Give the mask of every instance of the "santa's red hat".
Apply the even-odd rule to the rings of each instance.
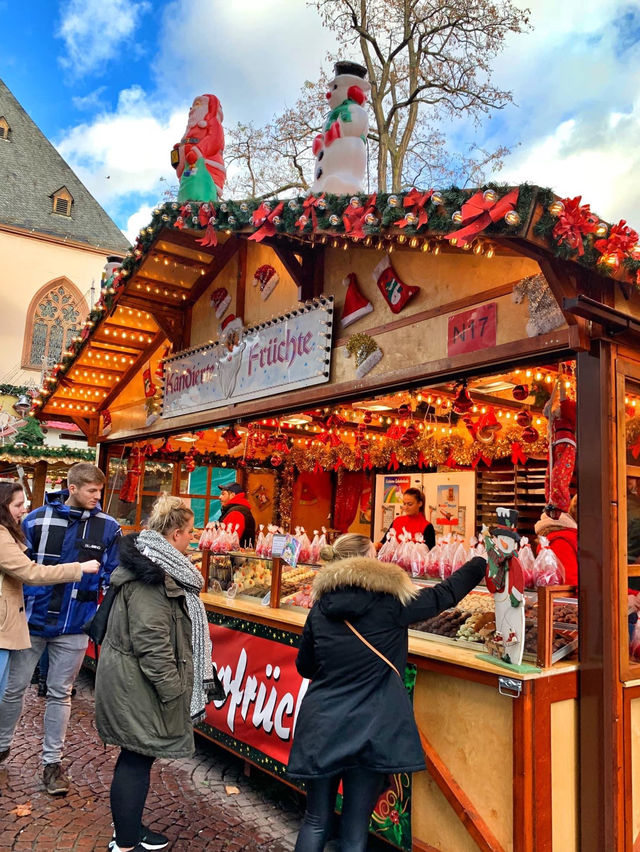
[[[221,287],[214,290],[211,296],[211,304],[214,309],[215,315],[218,319],[222,317],[230,305],[231,299],[227,289],[223,287]]]
[[[261,297],[264,301],[267,299],[279,281],[279,277],[274,267],[268,264],[264,264],[257,268],[254,274],[253,283],[254,286],[259,285]]]
[[[360,291],[355,273],[349,273],[342,283],[347,289],[341,320],[341,326],[345,328],[367,314],[373,311],[373,305]]]
[[[220,338],[223,339],[233,332],[241,333],[243,329],[243,322],[241,318],[232,313],[225,317],[220,326]]]

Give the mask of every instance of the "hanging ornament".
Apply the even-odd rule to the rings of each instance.
[[[230,450],[234,448],[240,444],[242,440],[241,436],[237,432],[233,424],[226,429],[222,432],[221,436]]]
[[[378,264],[374,270],[373,275],[379,289],[392,312],[396,314],[400,313],[410,300],[420,291],[420,287],[416,286],[411,286],[404,283],[395,272],[391,264],[389,257],[385,256]]]
[[[532,420],[531,413],[523,409],[518,411],[515,417],[515,419],[518,425],[524,428],[531,425]]]
[[[494,408],[490,407],[481,417],[478,421],[476,429],[476,436],[477,440],[483,443],[490,443],[494,440],[496,432],[503,428],[496,418]]]
[[[219,287],[212,292],[211,299],[211,305],[214,310],[215,316],[219,319],[222,317],[231,304],[231,297],[226,287]]]
[[[274,452],[270,459],[271,464],[275,467],[279,467],[283,463],[284,459],[283,455],[279,452]]]
[[[412,409],[410,403],[402,403],[398,408],[398,416],[404,418],[412,416]]]
[[[363,423],[368,425],[371,424],[373,415],[370,411],[365,411],[363,418]]]
[[[512,395],[515,400],[520,401],[524,401],[529,395],[529,389],[528,385],[522,384],[517,384],[512,390]]]
[[[354,322],[373,311],[373,306],[369,300],[360,292],[357,279],[355,273],[350,273],[343,279],[342,283],[347,289],[341,317],[341,324],[342,328],[346,328]]]
[[[526,443],[533,443],[537,441],[539,437],[539,433],[534,427],[530,425],[523,430],[522,435],[522,440]]]
[[[345,347],[345,353],[347,357],[354,355],[356,364],[356,378],[362,378],[378,364],[384,354],[374,339],[363,332],[359,332],[350,337]]]
[[[400,440],[402,446],[407,447],[413,446],[413,445],[418,438],[419,434],[418,430],[412,422],[407,428],[402,436]]]
[[[266,300],[273,291],[278,283],[279,277],[274,267],[268,264],[263,264],[254,271],[253,286],[259,285],[259,290],[262,300]]]
[[[455,384],[459,388],[458,393],[452,404],[452,408],[455,413],[461,415],[469,412],[473,407],[474,403],[468,392],[467,381],[465,378],[463,381]]]

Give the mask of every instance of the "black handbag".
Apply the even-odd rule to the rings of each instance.
[[[117,594],[119,587],[110,585],[95,613],[82,627],[83,632],[88,635],[90,639],[98,645],[101,644],[105,636],[110,612]]]

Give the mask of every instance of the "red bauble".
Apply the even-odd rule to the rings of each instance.
[[[522,440],[527,443],[533,443],[538,440],[539,434],[537,430],[532,426],[528,426],[523,430],[522,435]]]
[[[358,433],[362,433],[366,432],[366,425],[363,423],[359,423],[357,427],[357,431]]]
[[[399,406],[398,411],[398,415],[401,417],[409,417],[411,414],[411,407],[409,403],[404,403]]]
[[[270,459],[272,466],[278,467],[282,464],[284,459],[282,454],[278,452],[274,452]]]
[[[522,401],[526,399],[529,395],[529,389],[528,385],[520,384],[515,386],[512,390],[512,394],[514,399],[518,401]]]
[[[469,412],[473,407],[474,403],[469,394],[466,382],[463,382],[459,389],[458,393],[452,404],[453,411],[457,414],[462,415]]]
[[[409,447],[413,445],[419,436],[419,432],[413,423],[409,425],[400,439],[401,444],[406,447]]]
[[[363,423],[366,424],[371,424],[373,415],[370,411],[366,411],[363,418]]]
[[[523,409],[517,412],[515,419],[518,425],[522,427],[527,427],[531,425],[532,419],[531,414]]]

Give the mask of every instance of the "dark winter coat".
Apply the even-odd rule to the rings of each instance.
[[[120,552],[120,565],[111,575],[111,583],[119,589],[110,612],[106,635],[102,645],[97,668],[95,696],[97,730],[102,740],[141,754],[172,758],[192,755],[194,740],[190,711],[193,677],[191,626],[183,589],[158,565],[140,553],[135,546],[135,534],[122,538]]]
[[[325,566],[317,575],[313,587],[316,601],[307,618],[296,663],[299,673],[312,681],[301,705],[288,766],[289,775],[302,778],[332,776],[354,766],[382,773],[419,771],[426,767],[411,702],[401,679],[392,669],[357,638],[344,623],[345,618],[403,674],[408,655],[408,625],[433,616],[457,603],[483,578],[486,562],[477,556],[443,582],[419,591],[402,568],[367,558],[346,559]]]

